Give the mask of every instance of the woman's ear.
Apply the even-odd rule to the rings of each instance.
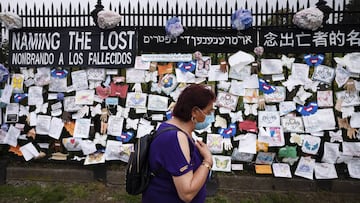
[[[199,120],[199,113],[200,115],[199,108],[197,107],[193,107],[191,113],[192,116],[191,117],[194,122],[194,120],[197,121]]]

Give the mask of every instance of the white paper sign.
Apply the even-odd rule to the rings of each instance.
[[[51,116],[45,115],[39,115],[37,116],[36,133],[39,134],[44,135],[48,135],[49,133],[51,121]]]
[[[39,153],[33,144],[30,142],[25,145],[21,147],[20,146],[20,151],[21,151],[25,160],[28,161],[35,157],[39,156]]]
[[[74,89],[75,90],[83,90],[88,89],[88,82],[86,70],[77,70],[79,71],[75,71],[71,72],[72,81],[72,85]]]
[[[7,132],[5,137],[4,139],[4,143],[9,144],[11,146],[16,147],[17,145],[17,140],[20,135],[20,130],[16,128],[12,125],[10,125],[8,132]]]
[[[75,123],[74,136],[74,137],[83,138],[88,138],[89,134],[91,121],[90,119],[86,119],[82,118],[83,119],[76,119]]]
[[[64,124],[62,121],[62,119],[55,117],[54,116],[51,120],[49,134],[49,136],[54,138],[58,140],[61,134]]]
[[[122,134],[123,124],[124,118],[122,117],[118,117],[111,115],[109,117],[107,133],[110,135],[116,136],[120,136]]]

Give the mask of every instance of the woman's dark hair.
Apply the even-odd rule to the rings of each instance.
[[[191,85],[185,88],[180,95],[173,110],[173,116],[175,116],[181,120],[186,122],[190,120],[192,115],[191,112],[194,107],[198,107],[202,109],[209,105],[209,103],[214,101],[216,100],[216,96],[214,92],[209,88],[204,85],[198,84],[191,84]]]

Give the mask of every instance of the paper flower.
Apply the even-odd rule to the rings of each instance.
[[[102,29],[111,29],[117,26],[120,22],[122,18],[118,13],[111,11],[103,11],[105,10],[101,11],[97,14],[98,16],[97,20],[98,26]]]
[[[251,11],[250,11],[246,9],[239,9],[234,12],[231,17],[231,22],[232,28],[238,30],[238,31],[247,29],[251,27],[252,25],[252,20],[253,22]]]
[[[239,51],[229,57],[228,62],[230,66],[235,66],[237,65],[242,68],[242,67],[255,61],[255,60],[254,56],[246,52],[242,51]]]
[[[9,12],[5,12],[7,13],[0,13],[0,21],[4,24],[6,28],[11,29],[17,29],[22,28],[22,21],[20,17],[17,14]]]
[[[261,57],[262,56],[264,52],[264,48],[262,46],[258,46],[254,48],[254,53],[259,57]]]
[[[324,13],[319,9],[315,7],[309,7],[311,8],[304,9],[296,13],[293,17],[293,23],[298,27],[302,29],[310,30],[314,31],[321,27],[323,22],[324,17]]]
[[[172,38],[176,38],[181,35],[184,31],[183,26],[181,23],[180,19],[176,17],[172,17],[166,22],[166,26],[165,27],[166,34]]]

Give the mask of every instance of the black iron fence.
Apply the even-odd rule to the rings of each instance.
[[[201,1],[187,2],[183,4],[176,2],[174,6],[170,6],[168,2],[161,4],[158,1],[155,5],[149,2],[139,1],[130,1],[126,3],[119,2],[115,3],[110,3],[104,6],[106,10],[111,10],[120,13],[124,18],[119,26],[133,26],[137,27],[146,26],[164,26],[167,19],[173,16],[177,16],[181,19],[184,26],[189,27],[200,27],[227,28],[231,27],[231,15],[236,9],[243,8],[250,9],[254,17],[254,26],[272,26],[276,25],[287,26],[292,24],[291,20],[294,13],[300,10],[314,5],[318,1],[302,0],[286,0],[285,3],[281,0],[246,0],[240,3],[237,1],[217,1],[213,4],[206,2],[201,5]],[[23,27],[68,27],[89,26],[94,25],[93,19],[90,13],[96,8],[89,3],[70,4],[66,5],[61,3],[60,7],[56,7],[53,3],[49,5],[44,3],[41,5],[37,4],[31,5],[26,4],[22,7],[18,4],[14,7],[0,3],[0,12],[8,11],[15,12],[23,18]],[[360,14],[360,11],[353,11],[343,10],[349,2],[349,0],[328,0],[326,4],[334,10],[330,13],[329,20],[329,24],[337,24],[342,22],[345,16],[356,14]],[[97,4],[101,4],[101,0],[98,0]],[[354,21],[350,21],[347,23],[354,23]]]
[[[231,16],[233,12],[240,8],[250,9],[252,11],[254,28],[279,26],[287,28],[293,26],[292,19],[293,15],[299,10],[313,6],[319,1],[315,0],[256,0],[234,1],[209,1],[204,2],[200,1],[191,1],[179,2],[167,1],[163,3],[156,2],[155,4],[148,1],[129,1],[126,3],[119,1],[115,3],[110,2],[106,5],[102,5],[101,0],[94,0],[86,3],[70,3],[67,5],[60,3],[58,7],[53,3],[50,4],[46,3],[30,5],[26,3],[13,5],[0,3],[0,12],[4,12],[8,11],[16,13],[22,18],[23,23],[23,27],[30,27],[35,28],[39,27],[50,28],[79,27],[91,26],[95,25],[93,17],[91,14],[97,6],[102,6],[107,10],[111,10],[120,13],[123,17],[120,26],[136,28],[149,27],[158,27],[165,26],[166,22],[170,17],[175,16],[179,17],[185,27],[192,28],[204,28],[227,29],[231,29]],[[358,25],[360,20],[360,9],[353,6],[359,4],[354,0],[328,0],[327,5],[332,8],[327,23],[331,25],[344,24],[353,24]],[[0,24],[1,30],[0,37],[4,38],[8,38],[8,31]],[[139,49],[139,53],[143,52]]]

